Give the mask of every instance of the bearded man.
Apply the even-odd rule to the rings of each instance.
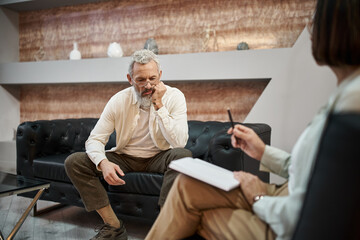
[[[121,177],[130,172],[147,172],[164,173],[164,178],[158,204],[162,206],[177,174],[174,170],[169,169],[168,166],[172,160],[191,156],[191,152],[184,148],[188,139],[187,110],[185,98],[180,90],[165,85],[161,80],[162,73],[158,58],[152,51],[143,49],[135,52],[132,57],[127,78],[132,87],[127,88],[115,94],[106,105],[98,121],[85,144],[86,152],[80,152],[70,155],[65,162],[66,172],[79,193],[87,211],[96,210],[103,220],[104,224],[92,239],[127,239],[127,234],[122,220],[118,219],[111,206],[106,191],[100,181],[99,176],[102,176],[109,185],[122,185],[126,183]],[[105,146],[114,129],[116,133],[116,146],[109,151],[105,151]]]

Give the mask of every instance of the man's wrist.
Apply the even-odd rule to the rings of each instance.
[[[98,165],[98,169],[101,170],[102,170],[102,167],[101,167],[104,162],[109,160],[105,158],[106,159],[101,160]]]
[[[160,109],[162,106],[163,108],[163,105],[161,101],[158,102],[154,101],[153,104],[156,111]]]

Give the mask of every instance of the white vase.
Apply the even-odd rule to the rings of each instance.
[[[113,42],[114,43],[110,43],[107,51],[107,55],[110,57],[122,57],[123,55],[123,51],[119,43]]]
[[[73,49],[70,53],[70,60],[80,60],[81,58],[81,54],[79,50],[78,49],[78,45],[75,41],[73,44]]]

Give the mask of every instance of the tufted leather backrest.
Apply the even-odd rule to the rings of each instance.
[[[216,134],[220,131],[226,131],[230,128],[231,124],[229,122],[225,122],[209,121],[205,122],[199,121],[188,121],[189,131],[189,138],[185,148],[190,149],[193,154],[194,158],[206,159],[209,145],[210,141],[214,136]]]
[[[98,119],[94,118],[83,118],[79,119],[49,120],[42,120],[30,122],[24,122],[18,126],[16,143],[17,145],[17,168],[18,174],[28,176],[33,176],[32,170],[33,160],[39,158],[51,155],[57,155],[61,154],[65,156],[74,152],[85,151],[85,143],[91,131],[94,127]],[[188,121],[189,133],[189,138],[185,147],[193,152],[193,157],[207,160],[211,160],[215,163],[221,165],[219,161],[215,162],[218,150],[229,153],[232,159],[238,159],[243,152],[232,148],[229,140],[230,138],[226,131],[230,126],[230,122],[206,121]],[[270,144],[270,134],[271,128],[265,124],[244,124],[253,127],[260,127],[265,128],[264,132],[268,133],[269,137],[265,139],[266,144]],[[105,149],[109,149],[116,145],[115,131],[110,137]],[[215,144],[210,141],[217,134],[220,139],[211,150],[209,155],[209,144]],[[229,166],[234,166],[232,162]]]
[[[90,118],[84,118],[82,119],[50,120],[42,120],[31,122],[25,122],[19,125],[17,131],[16,143],[17,147],[17,161],[18,175],[20,170],[22,175],[28,175],[24,172],[32,172],[31,170],[33,162],[33,159],[51,155],[71,153],[78,151],[85,151],[85,142],[98,119]]]

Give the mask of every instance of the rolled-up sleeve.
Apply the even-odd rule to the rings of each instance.
[[[290,164],[291,155],[288,153],[284,151],[277,148],[266,145],[264,153],[261,159],[260,170],[274,173],[282,177],[287,178],[289,177],[288,171]]]

